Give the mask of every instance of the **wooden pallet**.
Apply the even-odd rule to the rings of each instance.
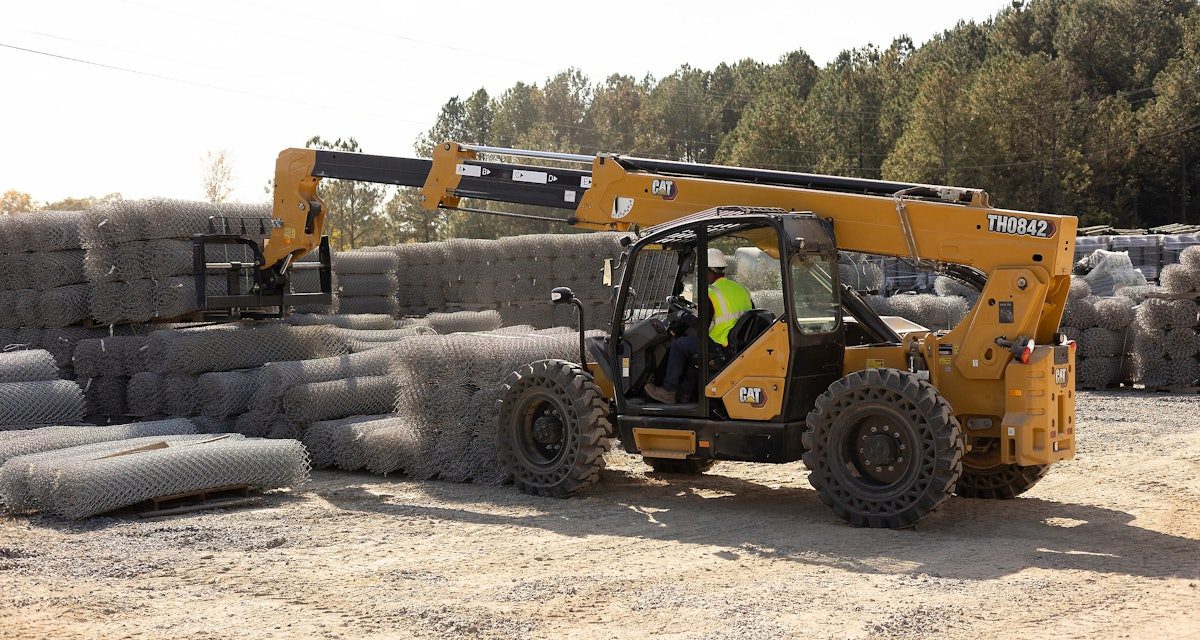
[[[252,495],[249,487],[246,483],[158,497],[140,503],[134,507],[137,515],[144,519],[174,515],[202,510],[254,505],[262,503],[261,495]]]

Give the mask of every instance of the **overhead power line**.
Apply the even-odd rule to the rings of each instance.
[[[388,120],[426,126],[432,126],[426,121],[420,121],[373,113],[368,113],[344,109],[340,107],[292,99],[279,96],[229,87],[178,77],[159,74],[40,50],[0,42],[0,47],[22,52],[95,67],[207,89],[225,92],[263,99],[363,116],[382,118]]]

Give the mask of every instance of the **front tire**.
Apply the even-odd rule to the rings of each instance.
[[[609,431],[608,406],[590,374],[576,364],[560,360],[542,360],[523,367],[510,375],[504,383],[498,409],[498,453],[518,489],[528,494],[555,497],[568,497],[596,483],[605,464],[603,456]]]
[[[897,528],[915,525],[938,508],[950,497],[962,472],[963,440],[961,429],[948,404],[933,386],[910,373],[892,369],[870,369],[852,373],[835,382],[816,402],[807,419],[808,428],[803,437],[805,465],[811,470],[809,479],[822,501],[839,516],[856,526]]]

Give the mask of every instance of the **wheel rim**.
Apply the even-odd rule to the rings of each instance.
[[[903,429],[886,416],[872,415],[860,420],[849,429],[849,437],[844,441],[843,454],[847,472],[861,483],[867,486],[884,489],[910,476],[916,466],[913,454],[915,442],[912,434]]]
[[[532,466],[549,469],[560,463],[568,450],[567,433],[564,423],[564,411],[561,405],[554,400],[541,398],[529,398],[521,412],[521,429],[518,443],[525,458]]]

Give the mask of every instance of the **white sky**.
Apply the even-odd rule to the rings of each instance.
[[[613,73],[662,78],[684,64],[706,70],[747,58],[771,64],[790,51],[803,49],[822,67],[841,51],[872,43],[883,46],[905,33],[919,45],[961,20],[985,20],[1009,4],[1009,0],[854,0],[816,3],[802,0],[587,2],[528,0],[515,2],[465,0],[432,2],[349,0],[210,0],[203,2],[169,2],[157,0],[5,0],[0,3],[0,192],[17,188],[42,202],[119,192],[129,199],[159,196],[200,200],[205,152],[225,149],[234,161],[235,200],[261,201],[280,149],[302,146],[309,137],[355,137],[367,153],[411,157],[416,137],[431,127],[442,104],[455,95],[465,98],[481,86],[495,97],[518,81],[537,84],[574,65],[596,83]]]

